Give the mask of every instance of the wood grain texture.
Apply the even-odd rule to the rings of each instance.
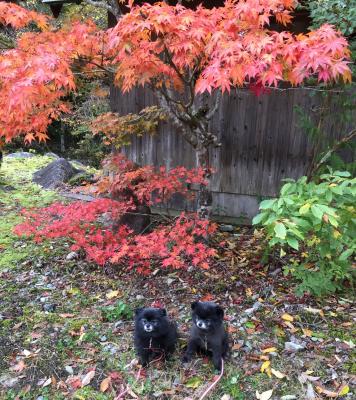
[[[284,91],[272,91],[257,97],[248,90],[235,90],[229,94],[224,94],[220,107],[211,122],[210,130],[217,134],[222,146],[211,150],[211,163],[215,173],[212,180],[215,214],[236,217],[244,216],[251,218],[257,211],[258,200],[263,197],[276,196],[284,178],[298,178],[305,174],[313,153],[313,144],[301,126],[301,120],[296,110],[297,105],[307,115],[317,122],[320,114],[320,109],[325,103],[325,99],[320,92],[304,89],[289,89]],[[164,165],[170,168],[179,165],[190,167],[196,166],[196,157],[193,150],[176,131],[170,122],[161,123],[158,135],[132,139],[132,145],[123,149],[127,156],[141,165],[152,164],[157,166]],[[123,115],[130,112],[137,112],[148,105],[157,104],[153,95],[149,90],[140,88],[132,90],[129,94],[123,94],[116,88],[111,89],[111,108]],[[356,125],[355,121],[341,122],[335,117],[342,106],[338,101],[339,95],[335,92],[331,96],[330,110],[323,120],[322,127],[325,134],[323,141],[340,138]],[[347,154],[348,158],[354,159],[355,154]],[[179,208],[183,207],[180,200]]]

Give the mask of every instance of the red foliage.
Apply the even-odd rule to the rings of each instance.
[[[134,269],[138,273],[149,274],[152,268],[157,266],[177,268],[184,268],[190,265],[203,268],[208,268],[210,259],[216,254],[215,250],[209,247],[206,241],[209,235],[215,231],[216,226],[208,221],[199,219],[197,215],[187,215],[183,213],[170,224],[160,225],[148,234],[135,235],[125,226],[120,226],[118,230],[106,227],[102,221],[106,215],[112,221],[118,220],[125,212],[134,210],[137,202],[150,203],[167,201],[176,192],[188,195],[187,183],[200,183],[204,182],[202,174],[199,170],[187,170],[182,167],[176,168],[168,172],[163,168],[156,172],[152,167],[139,168],[122,156],[117,155],[106,165],[111,168],[111,172],[116,171],[111,182],[101,182],[101,189],[114,193],[128,192],[133,197],[119,201],[103,198],[88,203],[84,202],[75,202],[68,204],[55,203],[48,207],[37,210],[23,211],[25,222],[17,226],[14,231],[17,235],[33,236],[37,242],[47,239],[66,238],[73,242],[71,250],[83,250],[86,254],[87,259],[102,265],[108,262],[121,265],[130,270]],[[155,200],[151,197],[156,192]]]
[[[11,27],[16,28],[22,28],[28,25],[32,22],[37,23],[38,27],[45,30],[48,26],[49,17],[45,15],[32,11],[25,9],[15,4],[1,1],[0,4],[0,24],[13,26]]]
[[[190,190],[190,185],[204,185],[207,183],[204,177],[204,171],[200,168],[188,170],[184,167],[177,167],[167,171],[166,167],[161,167],[157,170],[150,166],[139,167],[129,160],[122,154],[117,154],[106,159],[104,169],[109,172],[109,176],[104,177],[99,181],[98,190],[99,193],[109,193],[114,196],[124,192],[133,193],[136,201],[147,204],[153,204],[164,203],[170,200],[175,193],[179,193],[187,198],[191,198],[193,194]]]
[[[204,238],[215,231],[216,227],[207,220],[201,220],[195,215],[187,215],[183,213],[170,225],[161,225],[152,232],[146,235],[133,235],[125,226],[121,226],[117,232],[102,226],[98,221],[99,217],[106,213],[117,216],[124,212],[130,205],[106,199],[98,199],[90,203],[76,202],[67,205],[56,203],[42,209],[23,213],[27,221],[15,227],[14,232],[19,235],[33,236],[35,241],[39,242],[46,239],[65,238],[73,241],[72,250],[85,250],[87,259],[103,266],[107,262],[124,266],[130,270],[134,269],[137,273],[150,274],[151,268],[157,266],[177,268],[184,268],[191,264],[197,267],[209,268],[209,260],[217,253],[204,242]]]
[[[129,13],[122,17],[116,27],[107,31],[100,31],[91,23],[77,23],[59,30],[54,25],[46,32],[26,32],[19,36],[18,45],[15,49],[0,51],[0,136],[9,141],[15,136],[24,135],[26,140],[38,139],[44,141],[47,125],[69,107],[62,100],[75,86],[74,69],[80,67],[80,71],[93,73],[93,69],[87,66],[94,65],[102,71],[114,73],[116,83],[126,91],[137,85],[149,85],[157,89],[164,87],[168,89],[184,90],[184,87],[196,93],[218,89],[224,91],[236,86],[255,84],[254,88],[277,86],[279,82],[287,82],[297,86],[310,77],[317,77],[319,81],[328,82],[342,78],[345,82],[351,81],[351,73],[348,66],[350,53],[346,39],[329,25],[325,25],[305,35],[294,35],[289,32],[277,32],[268,28],[272,16],[284,26],[292,20],[291,14],[296,4],[295,0],[227,0],[224,6],[209,10],[200,5],[196,10],[188,9],[179,4],[175,6],[162,2],[132,8]],[[47,29],[48,18],[10,3],[0,2],[0,22],[18,28],[35,21],[41,29]]]
[[[76,88],[73,66],[76,62],[88,73],[91,68],[90,62],[100,55],[102,44],[102,35],[93,23],[85,23],[76,23],[58,30],[39,32],[25,32],[19,38],[16,48],[0,52],[0,137],[4,137],[7,142],[19,135],[25,135],[25,140],[31,142],[34,138],[40,141],[47,139],[46,131],[49,124],[63,113],[69,111],[69,106],[63,98]],[[12,15],[16,16],[18,6],[11,5],[14,9]],[[0,2],[0,14],[3,6]],[[4,19],[9,22],[11,18]]]

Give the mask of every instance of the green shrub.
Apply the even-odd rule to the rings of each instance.
[[[312,182],[308,183],[306,177],[302,177],[298,181],[288,180],[281,189],[279,198],[275,199],[265,200],[260,203],[260,212],[253,220],[253,224],[259,224],[263,226],[266,232],[268,241],[267,254],[271,254],[274,249],[279,248],[281,256],[285,256],[288,249],[300,250],[302,261],[289,263],[284,271],[292,273],[301,282],[297,291],[300,294],[307,291],[315,295],[321,295],[337,290],[344,280],[352,280],[352,262],[356,248],[356,179],[351,177],[350,173],[345,171],[333,171],[329,168],[329,173],[321,175],[318,183]]]
[[[133,316],[133,312],[130,306],[125,303],[121,301],[117,301],[114,305],[112,305],[105,307],[101,309],[102,317],[104,321],[113,322],[121,319],[126,320],[130,320]]]

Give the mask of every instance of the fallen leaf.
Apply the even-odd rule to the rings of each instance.
[[[67,313],[63,313],[58,315],[62,318],[70,318],[74,317],[74,314]]]
[[[201,385],[202,381],[198,376],[194,376],[190,378],[189,378],[186,384],[187,387],[195,389]]]
[[[232,346],[232,350],[239,350],[242,346],[244,344],[240,343],[236,343]]]
[[[314,390],[311,384],[309,383],[308,382],[306,396],[306,400],[315,400],[316,398]]]
[[[95,375],[95,370],[91,370],[93,371],[89,371],[84,377],[81,382],[82,386],[83,387],[89,384]]]
[[[302,330],[303,334],[307,337],[311,337],[313,332],[310,330],[306,328],[302,328]]]
[[[286,377],[286,375],[277,370],[276,370],[272,368],[271,369],[271,373],[279,379],[282,379]]]
[[[200,301],[206,302],[209,301],[213,301],[214,298],[212,294],[207,294],[201,298]]]
[[[10,370],[14,371],[15,372],[22,372],[26,367],[26,365],[23,360],[20,360],[17,364],[10,368]]]
[[[70,376],[66,381],[67,384],[69,385],[74,389],[80,389],[78,388],[82,387],[82,382],[79,376]]]
[[[113,291],[111,291],[106,294],[106,298],[108,299],[112,299],[115,298],[119,296],[119,291],[117,290]]]
[[[109,387],[111,382],[111,378],[109,377],[105,378],[101,383],[100,386],[100,390],[101,392],[105,392]]]
[[[263,348],[262,353],[266,353],[277,352],[277,348],[275,347],[272,347],[268,348],[264,349]]]
[[[286,313],[284,313],[281,318],[285,321],[293,322],[294,321],[294,317]]]
[[[42,387],[44,387],[49,386],[52,382],[52,378],[48,378],[42,385]]]
[[[338,394],[339,396],[343,396],[347,394],[348,392],[349,394],[349,387],[350,386],[347,385],[343,386],[341,390],[340,390]]]
[[[266,369],[270,367],[271,362],[269,360],[264,362],[263,361],[263,365],[262,363],[260,370],[262,374]]]
[[[273,391],[273,389],[266,391],[260,394],[257,390],[256,393],[256,398],[259,400],[268,400],[272,397]]]
[[[304,310],[313,314],[318,314],[322,317],[324,317],[324,313],[323,310],[310,307],[305,307]]]
[[[333,391],[330,391],[320,386],[316,386],[316,389],[319,394],[323,394],[327,396],[328,397],[334,398],[338,397],[338,393]]]

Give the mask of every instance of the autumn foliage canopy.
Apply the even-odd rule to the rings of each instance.
[[[196,10],[188,9],[180,5],[170,6],[163,2],[152,5],[134,6],[128,14],[124,15],[113,29],[100,32],[92,22],[83,23],[75,22],[58,30],[48,17],[24,9],[14,4],[0,2],[0,24],[9,25],[16,29],[35,23],[39,30],[20,34],[15,48],[2,50],[0,54],[0,134],[6,141],[23,134],[26,140],[45,140],[47,126],[62,113],[70,110],[64,98],[76,88],[75,73],[79,71],[88,75],[102,72],[114,74],[116,83],[126,91],[137,85],[148,85],[154,89],[163,88],[181,90],[186,86],[195,93],[210,92],[217,89],[228,92],[232,86],[276,86],[282,81],[299,86],[306,78],[315,77],[321,82],[335,81],[342,77],[344,81],[349,81],[351,76],[348,64],[349,52],[345,38],[329,24],[307,34],[294,35],[289,32],[279,32],[268,29],[272,16],[282,25],[287,25],[292,19],[294,0],[228,0],[223,7],[209,10],[200,5]]]

